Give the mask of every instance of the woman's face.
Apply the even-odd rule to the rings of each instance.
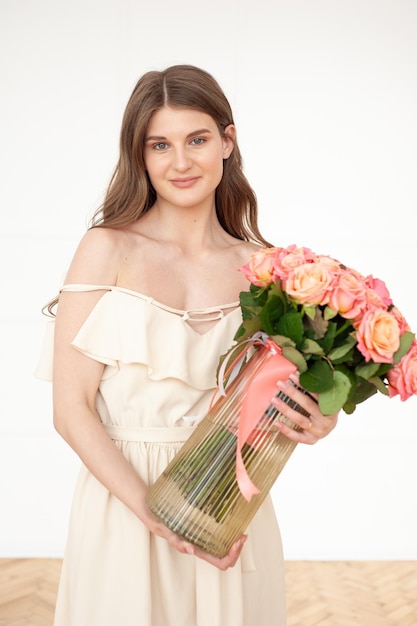
[[[233,139],[222,137],[214,120],[207,114],[196,110],[173,108],[165,106],[151,116],[146,133],[144,152],[145,165],[152,184],[156,192],[158,202],[164,201],[175,206],[190,207],[213,202],[215,190],[220,183],[223,173],[223,160],[229,157],[233,149]],[[233,138],[235,134],[234,125],[230,125],[225,129]]]

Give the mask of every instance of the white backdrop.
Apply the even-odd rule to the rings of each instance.
[[[192,63],[211,71],[223,86],[233,106],[248,177],[258,194],[263,234],[278,245],[297,243],[337,257],[360,271],[384,278],[398,307],[417,331],[415,276],[416,230],[412,223],[416,208],[417,124],[417,3],[412,0],[227,0],[175,0],[0,0],[1,123],[1,287],[0,502],[0,556],[62,556],[72,491],[80,462],[52,428],[50,385],[34,378],[45,322],[40,307],[57,292],[73,251],[102,195],[116,161],[121,116],[135,82],[143,72],[177,63]],[[337,429],[315,447],[299,446],[273,489],[287,559],[417,559],[417,511],[415,482],[417,475],[417,398],[404,403],[380,396],[372,399],[350,416],[342,414]]]

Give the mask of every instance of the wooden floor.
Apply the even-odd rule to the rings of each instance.
[[[286,563],[288,626],[417,626],[417,561],[398,562],[328,561],[322,562],[295,561]],[[51,626],[61,561],[52,559],[0,559],[0,626]]]

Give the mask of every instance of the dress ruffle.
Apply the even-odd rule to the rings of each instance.
[[[96,304],[72,342],[73,346],[87,356],[106,365],[102,379],[107,379],[119,370],[121,364],[140,364],[146,366],[149,379],[156,380],[175,378],[197,389],[205,390],[213,388],[216,383],[213,362],[230,348],[230,340],[241,321],[241,314],[239,309],[234,310],[215,322],[208,332],[200,334],[189,325],[184,317],[155,305],[152,300],[136,296],[133,292],[115,289],[105,293]],[[52,381],[54,319],[48,321],[40,360],[36,372],[37,377]]]

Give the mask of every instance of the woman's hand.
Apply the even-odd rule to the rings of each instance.
[[[166,540],[171,547],[182,553],[198,557],[223,571],[235,565],[239,557],[248,535],[242,535],[233,545],[227,555],[221,558],[214,556],[195,546],[172,531],[167,527],[148,509],[146,515],[140,517],[141,519],[151,532]]]
[[[212,555],[196,547],[191,545],[191,549],[190,553],[206,561],[212,565],[223,571],[235,565],[240,555],[247,538],[247,535],[242,535],[233,545],[227,555],[221,558]]]
[[[311,397],[305,394],[288,381],[278,381],[277,385],[278,389],[284,393],[302,407],[309,413],[309,418],[303,415],[294,409],[292,409],[283,401],[275,396],[270,403],[294,423],[302,430],[295,430],[282,422],[276,420],[275,424],[278,429],[290,439],[298,443],[314,444],[320,439],[326,436],[335,428],[338,418],[338,413],[328,416],[324,416],[321,412],[317,402]],[[297,375],[291,375],[290,378],[297,386],[299,383]]]

